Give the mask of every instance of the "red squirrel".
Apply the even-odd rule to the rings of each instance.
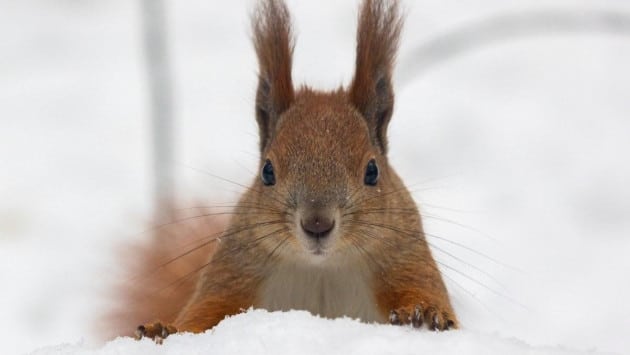
[[[347,316],[364,321],[445,330],[459,327],[440,272],[426,242],[420,215],[410,194],[388,161],[387,129],[394,109],[392,70],[403,22],[396,1],[364,0],[359,9],[355,74],[350,86],[330,92],[317,91],[305,86],[295,89],[291,78],[293,43],[289,12],[282,0],[261,0],[253,16],[253,41],[259,64],[255,109],[260,141],[259,174],[239,200],[218,242],[207,247],[205,261],[196,276],[195,285],[183,287],[172,295],[172,300],[163,297],[156,302],[151,294],[138,300],[153,303],[153,316],[145,313],[139,322],[158,320],[138,327],[135,336],[162,339],[175,332],[202,332],[213,327],[227,316],[236,314],[251,307],[273,311],[297,309],[328,318]],[[215,224],[201,234],[207,236],[219,227]],[[182,272],[176,278],[189,277],[190,273]]]

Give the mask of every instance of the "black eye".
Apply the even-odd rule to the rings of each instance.
[[[368,163],[366,169],[364,180],[364,184],[371,186],[375,186],[377,182],[379,175],[379,173],[378,168],[374,159],[371,159]]]
[[[262,169],[261,173],[261,177],[264,185],[267,186],[275,185],[275,176],[273,167],[271,161],[267,159]]]

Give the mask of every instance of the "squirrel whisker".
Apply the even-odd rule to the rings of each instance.
[[[246,191],[252,191],[262,193],[262,191],[252,186],[248,186],[232,180],[217,175],[209,172],[205,170],[197,168],[184,164],[184,166],[197,172],[216,179],[233,184],[240,187],[245,188]],[[274,201],[278,202],[286,207],[291,207],[281,199],[277,199],[272,196],[270,196]],[[274,191],[272,194],[277,196],[282,197],[279,193]]]
[[[285,223],[283,220],[273,220],[269,221],[265,221],[243,226],[239,226],[239,228],[228,229],[214,233],[210,235],[199,238],[194,241],[182,246],[183,249],[199,241],[203,241],[204,242],[191,248],[155,266],[154,269],[142,275],[138,275],[131,280],[135,280],[150,276],[170,264],[192,253],[205,247],[211,243],[213,243],[223,238],[227,238],[242,232],[252,230],[259,227]]]
[[[512,298],[494,289],[482,282],[465,273],[458,269],[443,262],[435,261],[439,264],[461,275],[483,287],[487,289],[495,294],[500,296],[522,307],[526,307],[520,303]],[[352,221],[356,223],[379,228],[384,228],[392,230],[401,233],[412,235],[414,234],[413,231],[410,231],[398,228],[397,227],[384,224],[373,223],[365,221]],[[462,262],[472,267],[472,265],[453,255],[434,245],[430,243],[429,244],[432,248],[439,249],[443,252],[448,254],[457,260]],[[474,268],[489,276],[488,273],[478,268],[473,266]],[[374,234],[369,233],[365,233],[365,235],[370,236]],[[498,282],[492,276],[491,278],[493,281]],[[503,287],[500,283],[499,285]]]

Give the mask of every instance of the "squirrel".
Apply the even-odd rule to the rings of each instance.
[[[202,264],[194,287],[183,287],[172,300],[161,300],[163,306],[179,314],[170,318],[154,306],[156,322],[138,326],[134,335],[160,340],[176,332],[202,332],[213,327],[226,317],[252,307],[273,311],[297,309],[328,318],[347,316],[366,322],[386,323],[438,330],[454,329],[459,326],[441,275],[426,241],[418,208],[407,189],[388,161],[387,129],[394,109],[392,72],[403,21],[396,1],[364,0],[360,6],[358,20],[355,74],[349,86],[329,92],[317,91],[305,86],[295,90],[291,76],[294,43],[289,12],[282,0],[261,0],[253,15],[253,42],[260,67],[254,112],[259,129],[260,173],[242,195],[217,243],[205,251],[212,256]],[[142,299],[150,304],[152,295]]]

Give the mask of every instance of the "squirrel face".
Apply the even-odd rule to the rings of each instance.
[[[261,159],[260,167],[261,177],[255,188],[258,195],[254,199],[276,211],[282,211],[285,228],[263,242],[269,249],[290,257],[300,255],[315,261],[337,256],[344,256],[358,248],[366,248],[366,236],[373,233],[365,224],[370,216],[360,212],[368,209],[382,209],[393,204],[387,201],[401,196],[387,195],[387,191],[406,191],[387,163],[387,127],[393,111],[394,97],[391,80],[393,63],[402,23],[395,6],[387,7],[380,3],[366,2],[359,18],[355,75],[349,87],[331,92],[316,91],[304,86],[296,92],[293,87],[291,71],[294,45],[288,11],[281,1],[269,0],[261,4],[253,18],[253,38],[259,65],[259,77],[256,98],[256,118],[259,128]],[[363,239],[354,236],[363,233]],[[356,239],[363,240],[359,246]]]
[[[258,189],[268,196],[264,199],[271,204],[279,204],[278,198],[288,206],[287,222],[294,237],[287,241],[290,253],[304,256],[311,261],[318,261],[337,254],[343,254],[348,245],[347,236],[353,229],[346,221],[353,216],[348,214],[356,199],[381,192],[384,181],[380,175],[387,170],[387,160],[371,143],[368,127],[363,117],[351,103],[344,92],[322,93],[306,89],[297,94],[294,102],[281,116],[268,146],[264,151],[260,169],[261,175]]]

